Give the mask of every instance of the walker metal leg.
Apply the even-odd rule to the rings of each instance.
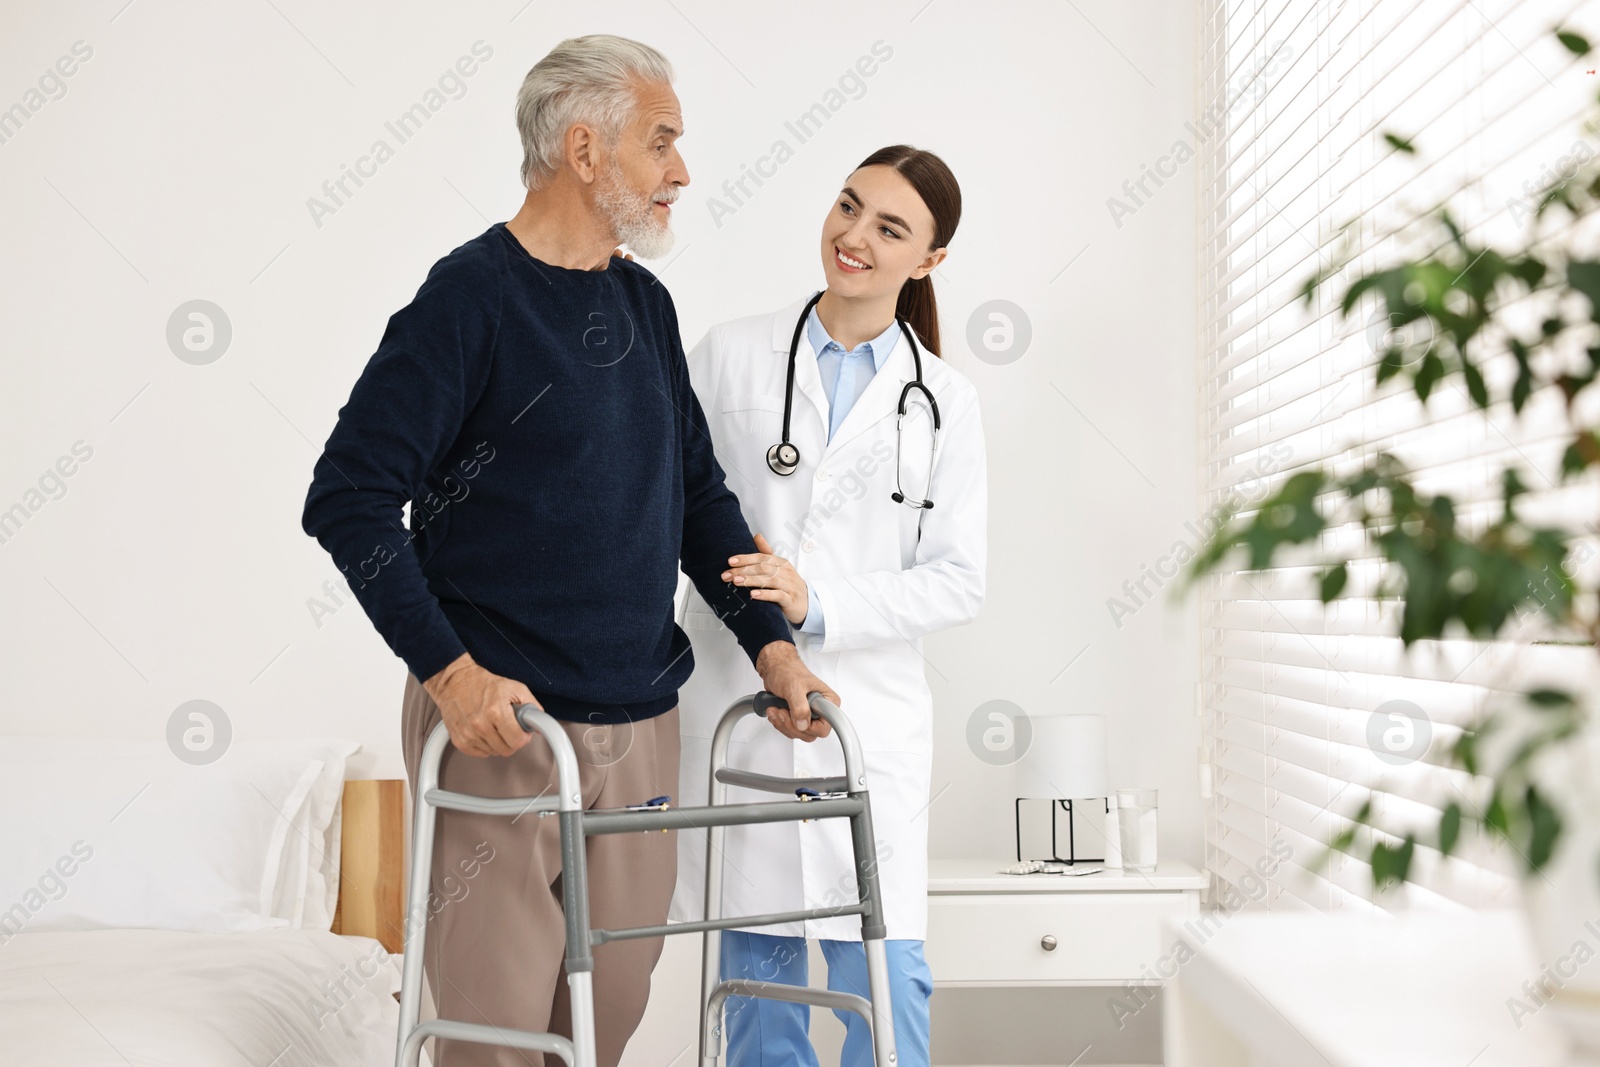
[[[722,998],[715,996],[720,982],[721,929],[704,931],[702,966],[700,1048],[701,1067],[714,1067],[721,1054],[723,1030]],[[706,919],[722,919],[723,866],[722,862],[726,825],[713,823],[707,829],[706,877],[704,902]],[[720,806],[726,803],[727,785],[718,778],[717,772],[725,762],[733,728],[738,719],[731,708],[715,730],[710,753],[710,776],[707,801],[708,806]]]
[[[718,994],[720,979],[720,946],[722,931],[718,930],[704,931],[705,944],[703,955],[700,1042],[702,1067],[715,1067],[721,1054],[723,1013],[722,1008],[722,998]]]
[[[874,1051],[874,1062],[881,1067],[896,1067],[897,1058],[885,940],[881,936],[863,941],[868,976],[869,996],[873,1018],[871,1027]]]
[[[399,1008],[399,1022],[402,1038],[418,1025],[420,1014],[420,995],[424,947],[425,919],[428,895],[427,873],[431,868],[434,810],[430,804],[413,816],[419,827],[413,841],[413,870],[408,891],[408,907],[403,929],[402,987]],[[417,1067],[419,1060],[416,1053],[397,1048],[397,1067]],[[423,872],[419,887],[417,871]],[[419,921],[419,913],[425,918]]]
[[[582,810],[560,812],[561,828],[563,903],[566,927],[566,954],[565,965],[568,977],[574,1057],[571,1067],[595,1067],[596,1056],[592,978],[594,963],[590,940],[589,897],[587,881],[586,850]]]
[[[867,968],[869,995],[873,1016],[871,1029],[874,1049],[874,1060],[877,1067],[898,1067],[885,940],[886,932],[878,875],[878,863],[868,793],[864,787],[851,790],[850,795],[864,801],[860,813],[851,817],[852,840],[855,856],[859,898],[869,904],[869,912],[862,917],[863,945]]]
[[[399,1041],[396,1052],[396,1067],[418,1067],[421,1041],[409,1042],[406,1038],[417,1028],[420,1014],[420,997],[431,874],[437,808],[423,799],[427,791],[437,785],[439,759],[449,735],[436,730],[426,743],[419,764],[411,850],[411,867],[407,894],[403,938],[402,982],[399,1013]]]

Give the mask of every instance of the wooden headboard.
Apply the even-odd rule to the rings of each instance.
[[[341,830],[341,871],[338,901],[331,931],[335,933],[373,937],[392,953],[402,952],[404,937],[403,916],[405,888],[405,780],[352,780],[344,782]]]

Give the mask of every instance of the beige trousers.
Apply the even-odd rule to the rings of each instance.
[[[438,811],[423,964],[440,1018],[570,1035],[558,819],[534,814],[512,817]],[[640,804],[665,794],[678,803],[679,716],[677,709],[640,722],[606,725],[562,722],[579,758],[582,802],[586,809]],[[598,836],[587,840],[591,927],[612,929],[665,923],[676,877],[676,831]],[[615,1067],[643,1015],[663,938],[614,941],[594,948],[594,999],[598,1065]],[[555,791],[555,771],[549,747],[539,735],[511,757],[471,757],[449,745],[441,758],[440,783],[442,789],[492,797],[532,796]],[[414,791],[422,748],[440,717],[437,705],[413,676],[407,675],[403,705],[403,745],[407,774]],[[469,1042],[435,1040],[434,1067],[542,1067],[542,1054]]]

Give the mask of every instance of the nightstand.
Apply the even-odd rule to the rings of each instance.
[[[931,860],[929,875],[929,913],[925,954],[936,985],[979,987],[1036,986],[1119,986],[1126,982],[1160,984],[1153,968],[1171,949],[1167,921],[1198,915],[1207,877],[1188,864],[1164,861],[1153,874],[1111,869],[1085,876],[996,874],[1010,860]]]

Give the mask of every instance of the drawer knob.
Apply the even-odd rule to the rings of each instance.
[[[1057,947],[1058,942],[1055,936],[1051,935],[1046,935],[1041,938],[1040,945],[1046,951],[1054,951]]]

